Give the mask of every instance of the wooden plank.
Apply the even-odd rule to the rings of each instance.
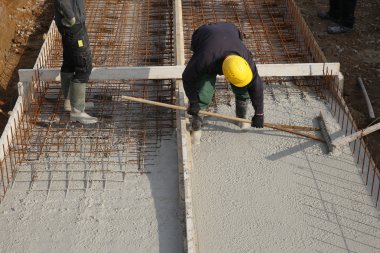
[[[110,67],[94,68],[91,73],[90,80],[120,80],[143,79],[181,79],[184,66],[153,66],[151,67]],[[19,78],[21,82],[30,81],[33,79],[33,76],[38,76],[40,81],[60,81],[60,71],[59,67],[54,69],[41,69],[37,70],[27,69],[19,69]]]
[[[180,191],[181,201],[183,202],[184,210],[184,216],[186,228],[186,238],[185,252],[190,253],[194,253],[198,252],[196,230],[193,217],[192,192],[191,173],[193,169],[192,150],[190,133],[186,130],[186,125],[188,118],[183,111],[177,111],[177,136],[178,154],[179,182],[183,185],[180,185]],[[179,0],[175,0],[175,18],[174,22],[175,26],[175,49],[176,65],[182,66],[182,70],[177,74],[180,74],[182,79],[182,73],[184,69],[185,57],[182,12],[182,1]],[[184,106],[187,102],[182,81],[178,80],[176,82],[176,87],[178,87],[177,100],[179,106]]]
[[[110,67],[94,68],[90,77],[91,80],[118,80],[141,79],[181,79],[185,66],[183,65],[179,65],[175,66],[155,66],[133,67]],[[263,77],[269,77],[304,76],[321,76],[329,74],[329,75],[338,76],[340,72],[340,63],[296,63],[294,64],[257,64],[259,74]],[[41,81],[60,81],[60,71],[59,67],[54,69],[19,69],[19,78],[21,82],[27,82],[32,81],[33,77],[38,75]]]
[[[279,76],[277,77],[296,76],[316,76],[331,75],[335,76],[339,75],[340,71],[340,63],[295,63],[293,64],[257,64],[257,68],[260,76],[265,77],[274,77]]]

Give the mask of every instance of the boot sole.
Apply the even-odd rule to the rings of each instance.
[[[94,124],[98,122],[98,120],[96,119],[85,119],[73,117],[70,117],[70,120],[73,122],[78,122],[82,124]]]
[[[93,102],[86,102],[85,104],[85,108],[88,109],[94,108],[95,107]],[[64,106],[64,111],[71,112],[72,108],[71,109],[71,105],[69,106]]]

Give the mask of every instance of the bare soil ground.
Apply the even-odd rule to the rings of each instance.
[[[0,43],[0,132],[1,134],[7,122],[7,112],[11,110],[17,97],[17,93],[18,69],[23,68],[32,68],[36,60],[41,47],[43,43],[43,35],[47,32],[53,17],[53,1],[39,0],[0,0],[0,32],[1,36]]]
[[[380,75],[380,0],[358,1],[356,12],[357,21],[353,32],[339,35],[328,35],[325,31],[330,22],[319,20],[316,15],[318,10],[328,10],[328,0],[295,0],[300,8],[305,19],[329,62],[341,62],[341,70],[345,78],[344,97],[356,121],[361,128],[368,126],[371,122],[368,118],[368,110],[361,91],[357,83],[357,78],[362,77],[370,97],[376,117],[380,117],[380,90],[378,82]],[[7,121],[7,112],[11,109],[17,95],[16,83],[18,78],[17,70],[21,68],[32,68],[43,42],[43,36],[47,31],[53,17],[53,1],[39,0],[1,0],[0,5],[0,28],[1,34],[0,49],[0,134]],[[380,164],[380,131],[369,136],[370,147],[377,163]]]

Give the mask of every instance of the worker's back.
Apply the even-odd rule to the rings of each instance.
[[[227,55],[234,54],[240,55],[249,62],[251,62],[251,54],[244,45],[242,41],[240,32],[234,24],[226,23],[221,24],[207,24],[200,27],[194,32],[192,36],[191,49],[194,53],[194,57],[198,59],[199,66],[207,67],[209,73],[213,73],[222,74],[222,64],[223,60]]]

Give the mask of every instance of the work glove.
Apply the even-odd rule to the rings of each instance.
[[[76,21],[75,17],[74,17],[70,19],[64,18],[63,17],[61,21],[63,25],[70,28],[71,27],[75,25]]]
[[[198,115],[199,111],[200,111],[200,107],[198,102],[196,101],[190,101],[189,106],[187,109],[187,113],[191,115]]]
[[[251,126],[257,128],[263,128],[264,124],[264,114],[259,115],[257,114],[252,117]]]

